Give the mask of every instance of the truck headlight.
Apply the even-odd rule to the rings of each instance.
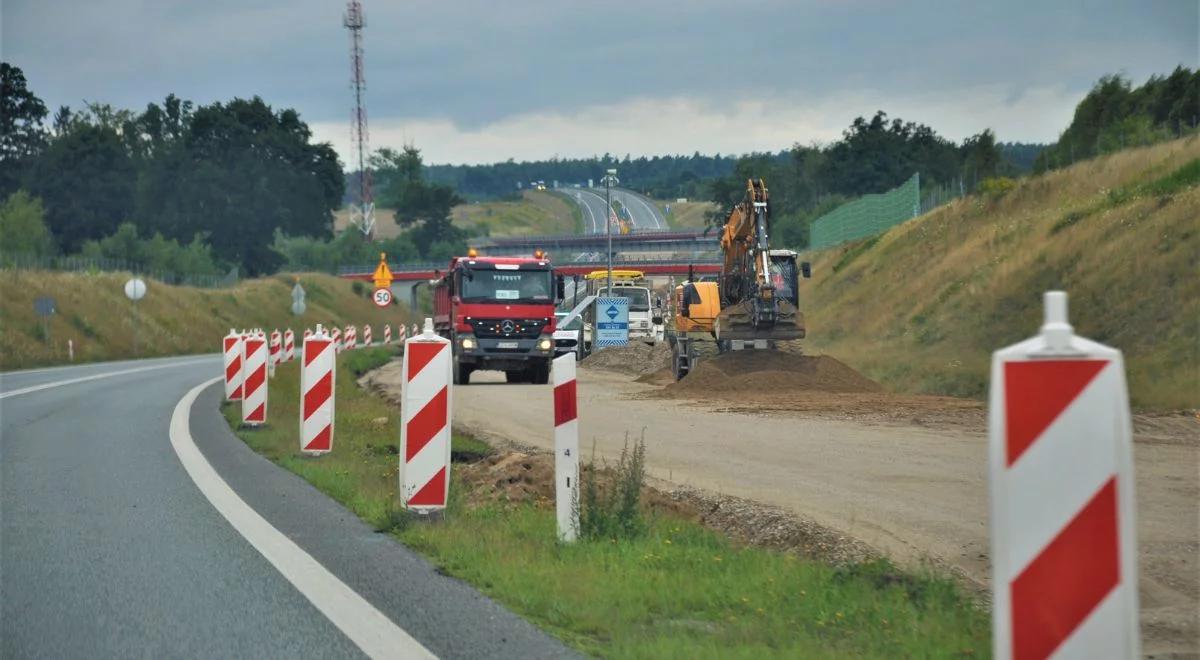
[[[475,339],[471,337],[466,337],[461,340],[461,345],[463,349],[467,350],[471,350],[476,348],[477,344]]]
[[[551,339],[547,337],[544,337],[539,340],[538,347],[540,350],[547,351],[551,349],[553,345],[553,343]]]

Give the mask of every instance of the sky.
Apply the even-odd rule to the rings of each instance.
[[[855,117],[880,111],[924,124],[957,141],[991,127],[1001,141],[1052,142],[1069,122],[1075,105],[1101,75],[1120,72],[1138,83],[1181,64],[1195,69],[1200,58],[1200,4],[1197,0],[938,2],[881,2],[866,0],[524,2],[479,0],[364,0],[366,98],[371,147],[416,145],[429,163],[475,163],[600,155],[737,154],[836,140]],[[352,100],[349,32],[342,26],[344,3],[333,0],[0,0],[0,58],[24,69],[31,89],[52,109],[93,100],[139,110],[171,93],[202,103],[259,95],[276,108],[295,107],[320,141],[330,141],[348,163]]]

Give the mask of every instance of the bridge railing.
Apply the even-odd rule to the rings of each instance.
[[[717,264],[721,262],[719,255],[707,253],[692,253],[694,254],[635,257],[619,257],[614,259],[614,266],[622,268],[635,268],[639,266],[682,265],[694,264],[699,265]],[[445,270],[448,266],[448,262],[416,262],[400,263],[388,263],[390,270],[394,273],[429,272],[436,270]],[[358,275],[373,273],[378,263],[368,263],[339,265],[337,272],[339,276]],[[601,255],[595,258],[551,262],[556,266],[569,266],[573,267],[590,266],[601,268],[607,266],[607,260]]]

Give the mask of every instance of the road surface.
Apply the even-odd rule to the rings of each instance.
[[[612,193],[614,205],[619,204],[629,211],[632,226],[637,231],[668,230],[664,214],[651,200],[641,195],[622,188],[613,188]],[[563,192],[580,206],[582,212],[584,233],[593,234],[605,234],[605,222],[607,203],[604,189],[580,188],[578,189],[564,189]]]
[[[366,654],[417,657],[560,657],[572,655],[564,646],[458,581],[438,575],[434,567],[387,536],[380,535],[299,478],[253,453],[230,432],[219,412],[221,357],[202,356],[14,372],[0,374],[0,657],[360,657]]]

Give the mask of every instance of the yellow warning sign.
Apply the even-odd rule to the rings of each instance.
[[[389,288],[394,278],[386,262],[386,253],[380,253],[380,261],[373,275],[373,280],[376,288]]]

